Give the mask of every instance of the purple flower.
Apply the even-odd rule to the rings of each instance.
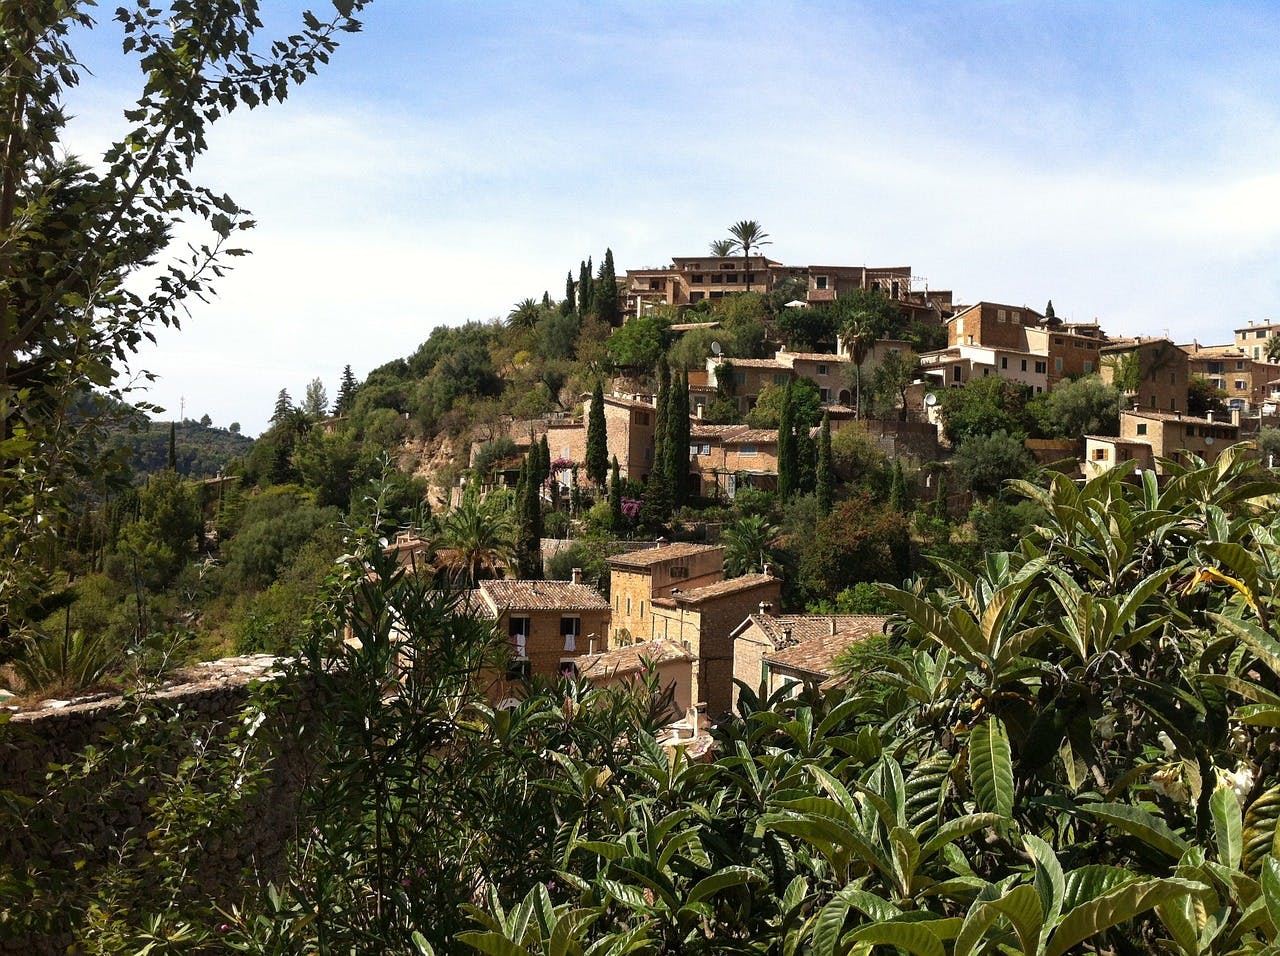
[[[623,515],[629,518],[634,518],[638,516],[640,512],[641,504],[640,500],[635,499],[623,498],[621,502],[621,510]]]

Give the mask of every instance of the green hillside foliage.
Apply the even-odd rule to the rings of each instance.
[[[246,455],[253,444],[253,439],[228,429],[214,427],[191,419],[174,423],[176,470],[179,475],[189,478],[209,478],[228,470],[232,463]],[[170,422],[148,421],[136,430],[124,429],[116,432],[116,439],[129,451],[129,467],[138,475],[152,474],[167,469]]]

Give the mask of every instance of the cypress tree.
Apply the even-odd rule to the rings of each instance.
[[[810,494],[814,492],[816,487],[816,444],[808,428],[800,427],[795,430],[794,443],[796,466],[796,494]]]
[[[948,498],[948,492],[945,471],[938,471],[937,476],[937,484],[935,497],[933,505],[933,518],[945,522],[949,521]]]
[[[544,290],[541,303],[544,308],[547,308],[551,306],[551,301],[549,295],[549,291]]]
[[[581,509],[581,489],[579,481],[579,468],[577,464],[574,464],[571,469],[570,504],[570,512],[575,515],[579,513]]]
[[[833,481],[831,453],[831,437],[829,413],[824,413],[819,435],[817,455],[816,491],[820,512],[825,516],[831,513],[833,502]]]
[[[778,474],[777,487],[779,500],[784,503],[794,496],[798,489],[798,473],[796,455],[792,386],[789,381],[784,387],[778,430],[777,445]]]
[[[620,313],[614,261],[611,249],[607,249],[593,293],[593,306],[599,318],[610,325],[618,325],[620,318]]]
[[[687,502],[689,488],[689,447],[691,440],[687,371],[672,376],[669,394],[669,405],[667,427],[668,438],[667,467],[673,502],[677,508]]]
[[[894,464],[891,481],[889,497],[889,504],[892,510],[903,514],[906,510],[906,497],[905,480],[900,459],[896,459]]]
[[[588,478],[600,488],[604,487],[609,465],[607,445],[607,427],[604,410],[603,384],[598,380],[593,389],[587,425],[586,450],[586,470]]]
[[[645,489],[643,519],[647,525],[654,526],[663,524],[669,519],[672,505],[669,464],[670,438],[668,429],[670,394],[669,372],[665,354],[659,359],[658,372],[658,391],[656,399],[654,441],[654,458]]]
[[[616,455],[612,458],[609,484],[610,525],[615,532],[621,530],[623,522],[621,486],[619,464]]]
[[[538,464],[536,449],[531,449],[523,467],[525,476],[521,496],[518,502],[519,526],[519,540],[517,546],[520,578],[534,578],[540,576],[540,541],[542,534],[540,484],[537,479]]]
[[[550,478],[552,473],[551,466],[551,459],[548,435],[544,433],[538,445],[539,453],[539,462],[540,484],[545,484]]]
[[[581,263],[577,292],[578,300],[578,313],[584,317],[592,311],[592,277],[590,259]]]
[[[1046,319],[1051,319],[1056,317],[1054,308],[1051,298],[1047,303],[1044,315]]]
[[[571,269],[567,274],[565,292],[565,298],[561,305],[561,311],[563,315],[568,315],[576,311],[575,285]]]
[[[659,357],[657,369],[657,387],[655,404],[654,453],[651,474],[661,472],[665,479],[667,471],[667,419],[670,383],[667,359],[665,353]]]
[[[171,421],[170,426],[168,442],[168,451],[167,466],[169,470],[176,471],[176,466],[177,462],[176,455],[176,424]]]

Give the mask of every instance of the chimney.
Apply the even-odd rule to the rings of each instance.
[[[593,633],[588,636],[588,654],[594,654],[595,633]]]
[[[571,583],[579,585],[582,584],[582,569],[579,567],[574,567],[571,571]]]
[[[836,632],[836,620],[833,615],[829,620],[829,636],[835,636]]]
[[[1214,413],[1211,409],[1206,411],[1206,420],[1210,422],[1214,422]]]
[[[1239,427],[1241,422],[1241,409],[1237,408],[1232,408],[1230,413],[1231,417],[1231,424],[1234,426]]]
[[[761,601],[758,607],[760,615],[766,615],[771,613],[772,607],[770,602]]]

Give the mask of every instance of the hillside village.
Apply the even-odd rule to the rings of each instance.
[[[1014,385],[1012,401],[1025,403],[1092,376],[1121,395],[1112,432],[1024,441],[1028,454],[1041,465],[1080,481],[1120,466],[1132,478],[1197,458],[1211,464],[1228,447],[1276,424],[1280,393],[1280,322],[1247,322],[1223,345],[1177,344],[1165,337],[1110,335],[1099,322],[1071,323],[1023,305],[986,301],[956,305],[951,292],[915,287],[911,267],[788,266],[763,256],[674,257],[669,267],[628,270],[617,283],[619,330],[662,314],[673,348],[686,334],[717,334],[722,324],[705,306],[746,293],[762,297],[785,293],[787,312],[829,307],[847,297],[874,297],[897,318],[895,328],[927,329],[944,346],[915,352],[906,338],[857,336],[857,317],[838,329],[826,352],[797,341],[765,342],[769,357],[729,358],[716,342],[701,367],[668,379],[681,396],[655,394],[650,370],[619,367],[608,392],[583,393],[578,408],[519,419],[507,415],[472,437],[467,468],[451,491],[450,506],[461,509],[469,494],[513,493],[519,503],[536,493],[541,522],[558,510],[576,516],[620,480],[643,496],[664,452],[663,413],[688,403],[687,471],[675,479],[690,501],[731,503],[745,491],[778,496],[784,427],[755,427],[747,422],[765,394],[808,383],[816,393],[822,423],[804,429],[815,450],[825,428],[833,436],[848,428],[866,434],[891,460],[910,461],[911,498],[941,516],[962,515],[973,494],[947,492],[941,476],[952,446],[945,420],[946,394],[987,378]],[[731,714],[742,687],[829,686],[841,678],[837,662],[850,648],[887,629],[889,616],[809,612],[784,606],[782,571],[765,561],[726,575],[724,546],[660,539],[649,545],[618,543],[593,587],[574,566],[570,581],[544,581],[542,562],[492,571],[499,580],[479,580],[474,605],[509,637],[511,664],[489,678],[493,702],[515,701],[519,682],[533,675],[549,679],[568,673],[604,687],[653,666],[674,689],[679,712],[671,734],[691,736]],[[608,485],[587,478],[595,403],[599,402],[604,448],[615,470]],[[859,386],[874,382],[878,368],[907,361],[897,373],[896,403],[859,402]],[[407,533],[392,551],[412,566],[432,566],[432,543]],[[536,491],[528,491],[525,464],[542,456],[550,470]],[[540,542],[543,561],[573,546],[574,530],[564,540]],[[490,454],[503,441],[504,459]]]

